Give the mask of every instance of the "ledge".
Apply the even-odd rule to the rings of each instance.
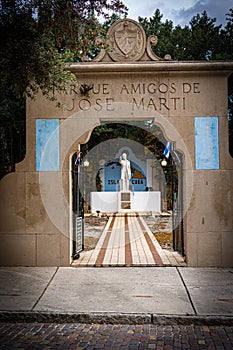
[[[160,61],[146,62],[148,61],[140,62],[123,63],[107,62],[95,62],[91,61],[89,62],[73,63],[66,69],[69,70],[74,74],[79,73],[105,73],[136,72],[140,73],[151,72],[192,72],[201,71],[210,72],[215,71],[224,72],[229,75],[233,70],[233,61]]]

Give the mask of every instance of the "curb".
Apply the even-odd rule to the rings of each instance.
[[[207,315],[203,316],[189,315],[169,315],[147,314],[135,314],[113,313],[64,313],[48,312],[26,311],[0,311],[0,323],[84,323],[89,324],[93,323],[102,324],[130,324],[134,325],[139,324],[168,325],[188,325],[227,326],[233,326],[233,316]]]

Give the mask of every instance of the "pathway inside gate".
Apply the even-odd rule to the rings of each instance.
[[[119,213],[111,215],[94,250],[86,251],[80,253],[80,258],[72,263],[72,266],[98,267],[119,266],[185,266],[186,264],[181,256],[176,252],[162,249],[158,242],[142,217],[136,213]]]

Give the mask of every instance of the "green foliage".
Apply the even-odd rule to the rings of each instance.
[[[226,15],[227,21],[227,23],[224,29],[221,30],[220,35],[220,40],[222,44],[221,47],[221,51],[216,55],[216,59],[232,59],[233,57],[233,9],[232,7]]]
[[[97,18],[101,16],[108,19],[111,13],[126,13],[126,7],[118,0],[107,1],[103,0],[95,0],[89,1],[77,0],[3,0],[0,3],[0,47],[1,51],[0,62],[1,79],[0,84],[0,107],[1,117],[0,121],[1,141],[0,159],[2,166],[1,174],[5,174],[5,169],[14,170],[14,164],[23,158],[25,151],[25,129],[25,100],[26,96],[34,98],[40,89],[49,100],[55,100],[54,91],[65,91],[67,83],[75,79],[71,73],[64,69],[70,62],[88,60],[96,55],[95,38],[104,31]],[[15,130],[20,131],[20,142],[24,145],[18,147],[15,141]]]
[[[183,28],[180,26],[173,27],[172,21],[168,21],[162,22],[162,17],[163,17],[158,8],[150,19],[139,17],[139,21],[143,27],[147,35],[156,34],[158,38],[158,43],[154,49],[155,53],[160,57],[164,57],[165,54],[169,53],[173,59],[182,60],[197,60],[216,59],[217,56],[221,51],[223,43],[227,41],[229,32],[232,27],[229,23],[224,31],[221,32],[221,25],[215,26],[216,18],[209,18],[206,11],[193,17],[190,22],[190,26],[186,26]],[[232,16],[231,9],[228,17]]]
[[[108,11],[115,11],[123,14],[127,10],[120,1],[116,0],[109,2],[105,0],[88,1],[76,0],[30,0],[26,2],[23,0],[6,0],[1,2],[0,21],[0,30],[1,34],[0,41],[2,55],[0,61],[0,66],[6,86],[10,84],[14,84],[14,89],[16,94],[26,94],[33,98],[40,88],[45,95],[54,98],[53,94],[55,90],[64,91],[67,83],[72,77],[70,73],[64,70],[65,66],[74,61],[84,61],[92,58],[96,53],[94,47],[96,36],[100,34],[103,30],[101,25],[97,19],[99,15],[109,18]]]
[[[220,40],[220,31],[221,25],[215,26],[216,18],[211,19],[207,15],[206,11],[204,11],[201,16],[198,14],[192,18],[190,22],[191,32],[191,37],[192,47],[189,48],[193,59],[197,60],[210,59],[215,59],[218,52],[221,47]]]
[[[159,9],[156,9],[155,13],[154,13],[153,17],[148,18],[150,19],[139,17],[138,20],[139,22],[143,27],[147,36],[155,34],[159,37],[160,37],[160,32],[162,25],[163,25],[162,20],[163,15],[161,14]]]
[[[165,141],[163,134],[161,130],[158,126],[153,125],[152,121],[148,120],[148,121],[127,122],[121,123],[116,122],[114,123],[102,124],[94,129],[91,137],[87,144],[82,146],[82,151],[84,155],[94,147],[100,143],[110,139],[121,138],[133,140],[143,145],[149,149],[158,159],[162,159],[163,155]]]
[[[174,43],[171,53],[170,53],[174,59],[179,60],[191,60],[192,56],[189,49],[191,41],[191,34],[190,29],[187,25],[183,28],[180,26],[176,26],[173,31],[172,36],[172,43]]]

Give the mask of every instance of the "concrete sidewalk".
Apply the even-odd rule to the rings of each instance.
[[[60,322],[67,321],[108,323],[144,323],[199,322],[212,324],[215,322],[233,324],[233,269],[173,267],[142,267],[120,268],[81,268],[63,267],[59,268],[49,267],[0,267],[0,321],[41,321],[46,322],[55,321]]]

